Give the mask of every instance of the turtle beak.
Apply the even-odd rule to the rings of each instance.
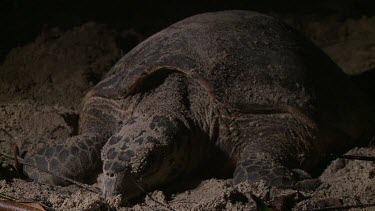
[[[116,184],[116,179],[113,174],[113,177],[111,172],[107,175],[105,176],[103,188],[103,194],[105,198],[113,196],[117,194],[119,194],[119,192],[115,190]],[[108,175],[112,175],[110,176]]]
[[[140,189],[133,183],[128,174],[124,172],[116,173],[107,172],[104,176],[103,186],[103,194],[105,198],[113,197],[115,196],[122,195],[122,199],[128,200],[140,195],[142,193]]]

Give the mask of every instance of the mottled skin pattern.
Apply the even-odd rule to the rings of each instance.
[[[355,88],[341,71],[328,57],[285,24],[268,16],[246,11],[228,11],[198,15],[188,18],[161,31],[140,44],[120,60],[100,83],[86,96],[80,119],[80,134],[58,145],[45,148],[33,155],[25,155],[28,161],[40,167],[66,176],[84,181],[103,165],[104,183],[103,191],[106,196],[121,194],[128,199],[141,193],[135,182],[148,191],[163,185],[216,160],[215,148],[219,149],[229,157],[235,168],[233,182],[264,180],[267,184],[280,187],[292,187],[298,179],[292,169],[302,169],[313,174],[318,170],[324,153],[342,152],[368,137],[373,130],[373,112],[362,94]],[[33,179],[58,185],[64,182],[25,166],[25,172]]]

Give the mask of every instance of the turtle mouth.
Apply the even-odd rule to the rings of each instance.
[[[116,173],[110,172],[106,172],[104,177],[103,194],[104,198],[107,198],[117,196],[121,194],[123,199],[128,200],[140,195],[142,192],[134,182],[131,176],[125,172]]]
[[[121,194],[120,192],[120,188],[116,188],[119,186],[117,184],[119,180],[119,177],[117,176],[115,176],[115,174],[111,172],[107,172],[105,175],[104,180],[103,190],[103,194],[105,198]]]

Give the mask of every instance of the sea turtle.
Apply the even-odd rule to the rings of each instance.
[[[202,170],[216,162],[219,169],[233,165],[233,182],[236,184],[246,180],[256,181],[263,180],[269,185],[280,187],[293,187],[302,171],[293,170],[300,169],[313,174],[318,172],[325,154],[344,151],[370,136],[374,130],[373,111],[366,98],[325,54],[293,29],[277,19],[259,13],[247,11],[224,11],[196,15],[176,23],[145,40],[126,55],[110,70],[103,80],[90,91],[84,99],[79,125],[79,134],[59,144],[42,148],[34,154],[25,154],[27,162],[64,176],[87,182],[87,178],[102,167],[104,173],[103,192],[105,196],[120,194],[128,198],[138,195],[141,187],[150,190],[175,180],[184,175]],[[23,170],[33,179],[57,185],[65,184],[63,180],[26,166]],[[221,154],[227,157],[226,163],[222,158]]]

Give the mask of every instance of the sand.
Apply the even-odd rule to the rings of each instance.
[[[24,46],[15,48],[10,52],[0,67],[0,151],[11,154],[12,145],[17,145],[22,150],[32,151],[44,142],[58,143],[77,133],[79,114],[82,98],[100,79],[124,53],[117,41],[127,35],[113,31],[98,23],[88,23],[63,32],[57,28],[42,32],[34,41]],[[247,182],[232,186],[231,180],[215,179],[215,178],[199,181],[186,181],[186,187],[177,191],[154,190],[133,203],[122,205],[119,196],[105,200],[98,194],[74,185],[66,187],[55,187],[30,181],[24,178],[16,178],[5,181],[13,175],[6,164],[9,160],[0,159],[0,193],[24,201],[35,201],[57,210],[107,210],[111,207],[120,210],[253,210],[257,208],[252,195],[259,197],[264,203],[288,210],[305,210],[328,206],[344,206],[375,203],[375,161],[335,160],[330,164],[319,178],[317,185],[309,190],[282,190],[268,187],[262,182],[253,183]],[[285,17],[286,21],[307,35],[349,74],[356,74],[375,67],[375,17],[364,17],[355,20],[349,19],[342,20],[334,16],[318,19]],[[347,154],[375,156],[375,146],[351,149]],[[101,188],[101,176],[93,187]],[[366,208],[350,210],[375,210],[375,206]]]

